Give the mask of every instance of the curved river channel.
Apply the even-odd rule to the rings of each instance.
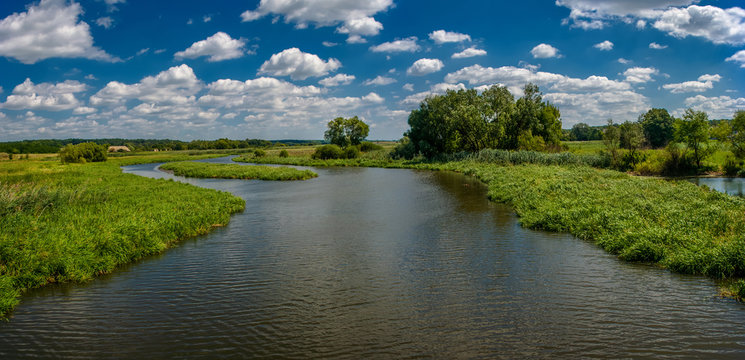
[[[320,168],[316,179],[297,182],[273,182],[207,179],[179,179],[196,185],[228,191],[246,200],[246,211],[233,216],[229,225],[200,237],[189,239],[160,255],[151,257],[85,284],[54,285],[26,293],[9,322],[0,322],[0,357],[139,358],[488,358],[745,358],[745,305],[717,297],[717,286],[708,278],[678,275],[649,266],[621,262],[594,245],[571,236],[524,229],[510,207],[488,202],[485,188],[475,179],[447,172],[362,168]],[[151,164],[126,167],[123,171],[144,176],[174,178]],[[209,162],[231,162],[226,157]]]

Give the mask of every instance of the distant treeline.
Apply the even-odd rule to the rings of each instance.
[[[603,140],[603,135],[608,125],[590,126],[585,123],[577,123],[570,129],[562,129],[561,141],[582,141]],[[721,123],[728,123],[732,121],[729,119],[716,119],[708,121],[712,127],[719,125]],[[640,117],[639,121],[643,121],[644,114]]]
[[[0,152],[12,154],[55,153],[59,152],[61,148],[69,144],[75,145],[81,143],[92,142],[100,145],[113,146],[126,146],[133,151],[152,151],[156,149],[160,151],[176,150],[232,149],[258,147],[267,147],[275,145],[314,145],[323,144],[322,140],[264,140],[256,139],[234,140],[223,138],[216,140],[195,140],[188,142],[166,139],[100,139],[28,140],[9,142],[0,142]]]

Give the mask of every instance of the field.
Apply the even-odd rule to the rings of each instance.
[[[180,176],[202,178],[248,179],[267,180],[306,180],[312,178],[317,177],[317,174],[309,170],[299,170],[294,168],[286,167],[252,166],[248,165],[226,164],[214,164],[194,162],[172,162],[160,166],[161,170],[171,171],[176,175]]]
[[[7,161],[0,163],[0,235],[0,317],[8,314],[17,303],[19,295],[25,290],[54,282],[75,281],[86,281],[97,275],[109,272],[118,266],[162,251],[182,239],[208,232],[212,227],[227,224],[231,214],[242,210],[245,205],[243,200],[224,192],[201,188],[173,181],[149,179],[121,172],[118,166],[147,162],[156,162],[193,159],[217,156],[209,155],[190,157],[185,154],[160,154],[147,156],[131,156],[111,159],[104,163],[62,165],[58,161],[26,160]]]

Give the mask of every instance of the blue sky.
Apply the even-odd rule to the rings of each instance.
[[[582,121],[592,125],[633,120],[651,107],[662,107],[679,116],[687,106],[708,112],[711,118],[730,118],[735,111],[745,109],[745,7],[743,1],[647,0],[440,1],[358,0],[168,1],[101,0],[86,1],[46,0],[32,2],[5,0],[0,3],[0,141],[27,139],[82,137],[167,138],[187,140],[221,138],[320,139],[330,118],[357,115],[371,125],[370,139],[398,139],[407,128],[407,116],[426,96],[454,89],[505,85],[518,97],[525,82],[537,83],[547,99],[560,107],[564,129]]]

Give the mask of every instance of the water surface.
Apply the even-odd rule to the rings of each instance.
[[[233,216],[229,225],[204,236],[190,239],[158,256],[151,257],[88,283],[49,286],[26,294],[9,322],[0,323],[0,358],[37,357],[98,358],[457,358],[745,358],[745,305],[717,297],[717,287],[707,278],[677,275],[653,267],[624,263],[593,245],[568,235],[524,230],[510,208],[487,201],[485,188],[473,179],[453,173],[369,168],[317,168],[318,178],[300,182],[273,182],[209,179],[188,179],[192,184],[231,192],[246,199],[246,211]],[[174,177],[156,170],[157,164],[129,166],[125,171],[143,176]]]
[[[719,177],[700,177],[696,178],[691,178],[687,180],[697,185],[704,185],[714,190],[741,197],[745,196],[745,178]]]

